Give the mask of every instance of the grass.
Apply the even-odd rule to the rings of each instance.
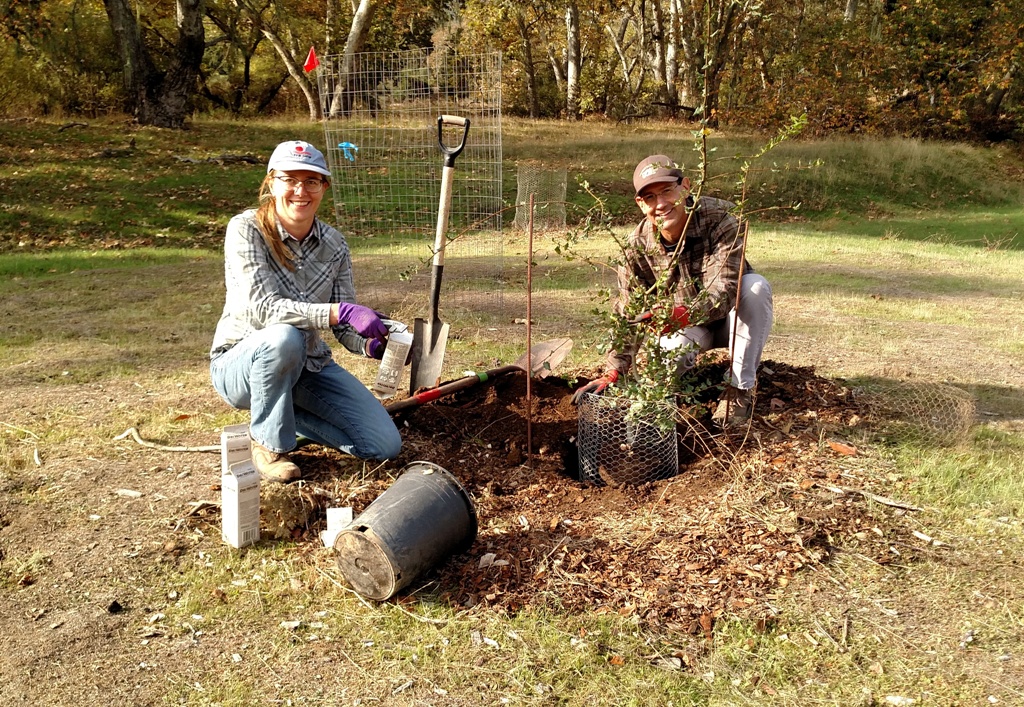
[[[1008,171],[1021,166],[997,148],[883,140],[786,143],[771,155],[779,164],[823,166],[768,173],[757,186],[762,205],[781,194],[805,201],[802,221],[759,220],[753,230],[748,257],[775,286],[777,319],[766,356],[842,378],[877,377],[951,383],[975,396],[982,416],[972,436],[958,447],[866,441],[858,463],[869,465],[894,495],[925,509],[908,517],[908,526],[943,543],[935,546],[906,538],[847,537],[833,563],[800,573],[768,600],[778,614],[764,625],[740,616],[722,616],[712,640],[649,632],[627,616],[570,614],[552,596],[546,610],[504,616],[432,603],[367,605],[335,585],[330,553],[270,541],[240,553],[194,533],[175,533],[154,520],[147,538],[119,538],[114,558],[84,557],[82,569],[125,561],[131,553],[154,557],[109,591],[134,600],[123,656],[66,655],[54,689],[85,679],[111,661],[138,683],[159,674],[152,692],[167,704],[246,704],[292,700],[315,704],[732,705],[885,705],[887,696],[913,698],[919,706],[1022,702],[1024,631],[1022,557],[1024,393],[1020,186]],[[184,146],[178,132],[135,131],[141,161],[102,162],[87,155],[125,142],[128,134],[114,121],[56,135],[56,124],[39,122],[13,128],[0,137],[8,167],[16,144],[32,149],[37,159],[0,176],[0,360],[5,388],[21,397],[0,426],[0,476],[19,511],[45,505],[62,511],[90,537],[117,507],[102,493],[84,501],[60,490],[72,480],[93,478],[103,487],[149,477],[173,486],[188,469],[160,467],[104,448],[130,424],[167,443],[209,443],[210,430],[247,418],[207,403],[206,351],[224,299],[219,241],[228,216],[250,204],[260,168],[177,163],[173,155],[203,156],[251,150],[266,155],[277,141],[295,136],[323,140],[318,125],[199,123]],[[685,161],[691,145],[685,129],[580,124],[566,141],[564,124],[508,122],[506,157],[560,166],[589,180],[623,218],[633,209],[627,176],[637,155],[674,149]],[[537,257],[535,316],[541,333],[574,335],[576,346],[566,367],[595,365],[594,272],[578,262],[565,264],[544,241]],[[521,352],[522,327],[468,306],[448,350],[453,370],[488,368]],[[27,572],[47,572],[49,553],[10,545],[0,533],[0,587],[18,597],[32,596],[17,583]],[[759,142],[754,137],[714,136],[718,156],[747,152]],[[893,543],[905,560],[884,567],[868,560],[868,543]],[[165,538],[180,542],[178,562],[161,561]],[[49,458],[73,459],[63,476],[49,477]],[[0,530],[28,522],[0,506]],[[610,252],[606,239],[583,244],[599,260]],[[519,259],[526,246],[510,236],[507,252]],[[368,381],[373,367],[355,360],[353,372]],[[152,629],[170,640],[141,643]]]

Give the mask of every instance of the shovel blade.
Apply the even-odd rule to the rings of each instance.
[[[434,388],[439,386],[449,330],[449,325],[438,320],[430,321],[417,318],[414,323],[410,384],[410,395],[423,388]]]
[[[551,374],[564,359],[573,347],[573,340],[569,338],[564,338],[547,341],[534,345],[529,351],[518,358],[513,364],[521,368],[525,371],[529,365],[532,378],[544,378]]]

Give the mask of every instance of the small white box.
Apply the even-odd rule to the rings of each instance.
[[[222,502],[222,539],[228,544],[237,548],[245,547],[258,541],[260,536],[260,475],[250,459],[231,465],[227,473],[221,477]]]
[[[327,526],[325,530],[321,531],[321,537],[325,547],[332,548],[338,534],[348,526],[353,520],[353,507],[330,507],[326,509],[326,516]]]
[[[395,394],[402,381],[405,363],[413,342],[413,333],[406,331],[394,331],[389,334],[388,341],[372,390],[379,398],[389,398]]]
[[[249,429],[249,424],[238,424],[223,427],[221,438],[222,475],[228,474],[231,465],[251,459],[251,451]]]

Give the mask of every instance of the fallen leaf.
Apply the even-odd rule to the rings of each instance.
[[[700,626],[708,640],[711,640],[712,636],[712,628],[713,622],[711,613],[702,613],[699,619]]]
[[[836,452],[843,455],[853,455],[857,454],[857,448],[851,445],[841,442],[830,440],[828,444]]]
[[[625,662],[623,657],[619,655],[614,655],[610,657],[609,662],[610,664],[618,666],[624,665]]]

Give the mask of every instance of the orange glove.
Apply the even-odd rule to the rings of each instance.
[[[674,327],[671,325],[666,325],[660,333],[665,334],[676,329],[682,329],[688,327],[690,323],[688,308],[682,305],[673,307],[671,318],[678,326]],[[627,322],[632,325],[648,322],[653,319],[654,315],[652,311],[646,311]]]
[[[690,326],[690,321],[688,308],[684,306],[677,306],[673,308],[671,318],[681,329]],[[661,333],[664,334],[670,332],[670,327],[666,327]]]
[[[586,393],[591,393],[599,395],[610,385],[614,384],[619,378],[619,374],[617,370],[612,370],[603,376],[588,383],[581,387],[572,395],[571,402],[573,405],[577,405]]]

